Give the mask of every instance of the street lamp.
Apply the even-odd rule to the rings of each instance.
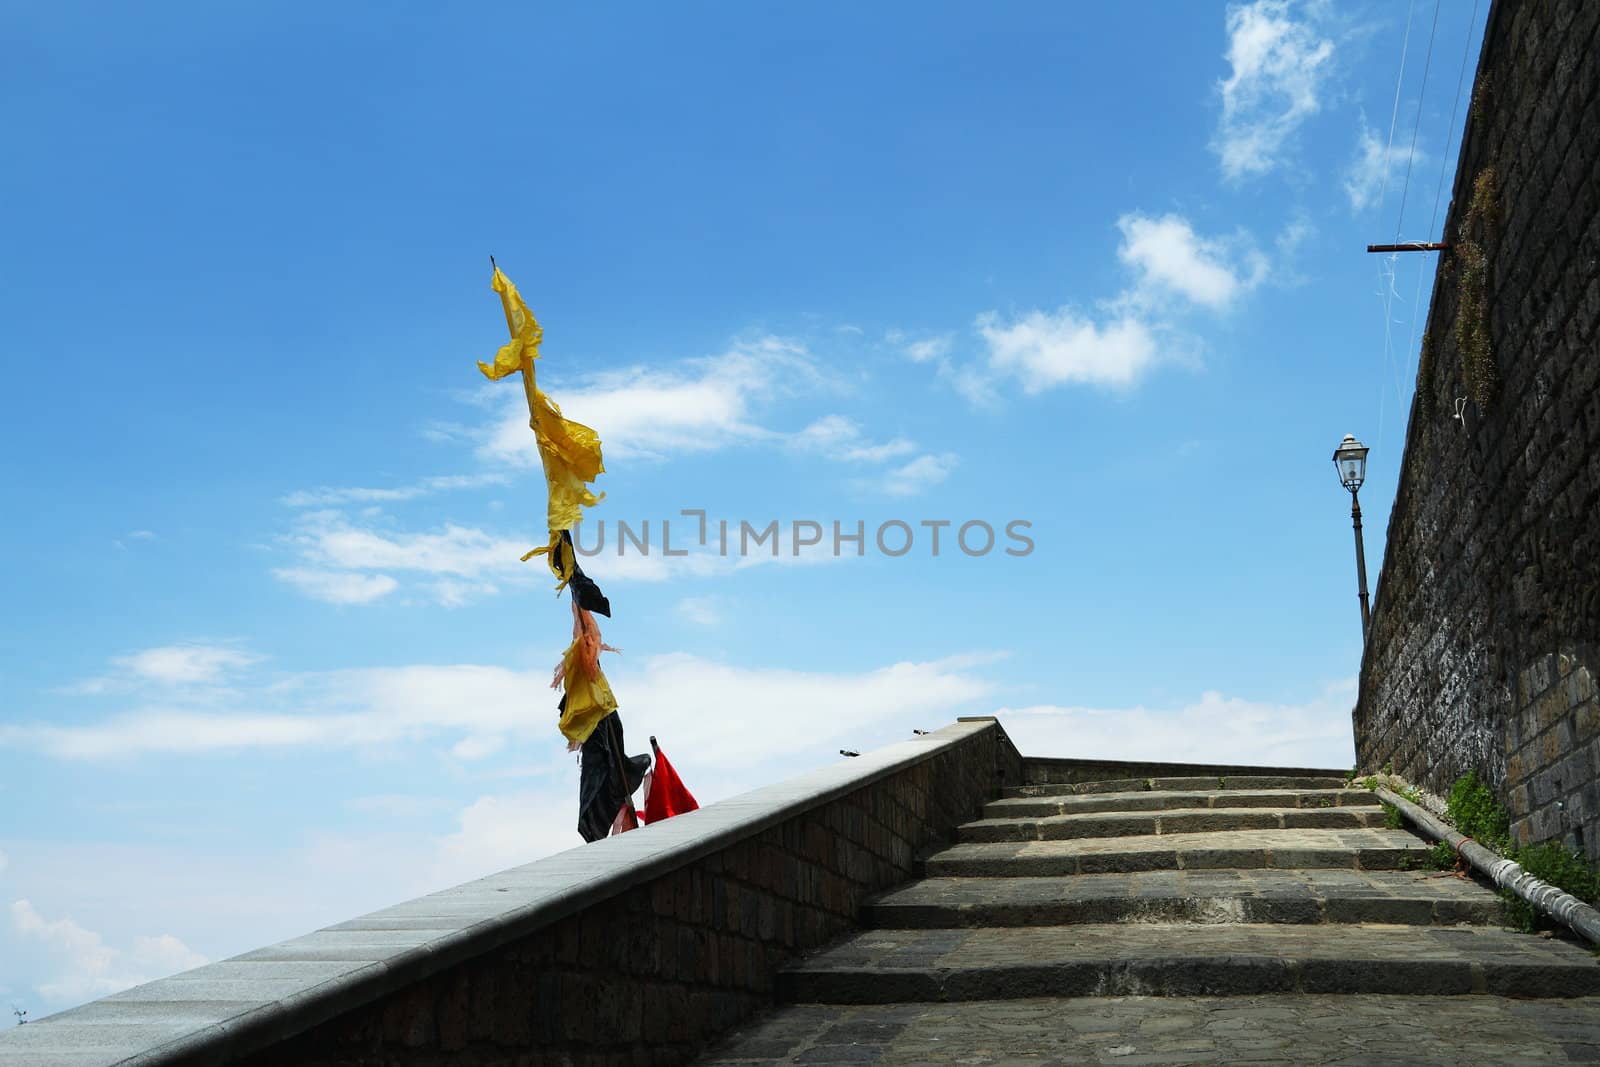
[[[1365,641],[1370,620],[1358,491],[1364,480],[1367,454],[1369,450],[1352,435],[1347,434],[1332,456],[1342,484],[1351,494],[1362,625]]]

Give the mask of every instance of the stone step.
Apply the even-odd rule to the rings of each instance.
[[[1385,815],[1380,807],[1318,809],[1280,808],[1219,808],[1179,809],[1155,812],[1108,812],[1078,813],[1037,818],[989,818],[965,824],[957,829],[958,842],[1032,841],[1227,832],[1241,830],[1292,829],[1354,829],[1384,826]]]
[[[1016,797],[989,802],[984,809],[985,818],[1030,817],[1106,811],[1151,811],[1186,808],[1294,807],[1307,809],[1345,807],[1378,807],[1382,804],[1374,792],[1363,789],[1292,790],[1213,790],[1202,791],[1154,791],[1062,796]]]
[[[1080,875],[1050,878],[930,878],[892,890],[867,903],[862,913],[865,926],[881,928],[1013,927],[1130,922],[1337,924],[1375,923],[1432,925],[1501,923],[1503,902],[1494,891],[1475,882],[1436,872],[1313,870],[1233,870],[1157,871],[1118,875]]]
[[[1487,996],[1412,999],[1374,995],[1304,995],[1171,998],[1155,1004],[1143,997],[1049,998],[882,1005],[792,1005],[761,1016],[740,1027],[698,1062],[713,1067],[871,1063],[886,1067],[939,1064],[1163,1064],[1268,1062],[1303,1064],[1515,1064],[1600,1061],[1600,997],[1534,1001]]]
[[[1203,777],[1122,779],[1070,784],[1048,784],[1026,785],[1006,788],[1001,795],[1008,797],[1064,796],[1119,792],[1212,790],[1219,789],[1263,790],[1267,789],[1312,790],[1342,790],[1348,788],[1349,780],[1343,777],[1283,776]]]
[[[923,874],[929,877],[999,877],[1138,872],[1153,870],[1294,868],[1400,869],[1403,861],[1420,867],[1429,845],[1406,830],[1353,829],[1349,830],[1259,830],[1020,842],[964,843],[943,849],[925,858]]]
[[[1600,965],[1588,950],[1566,942],[1484,927],[1121,924],[937,930],[877,930],[859,934],[778,973],[779,999],[792,1003],[854,1004],[1084,996],[1195,996],[1294,993],[1399,994],[1408,997],[1471,994],[1525,997],[1574,997],[1600,994]]]

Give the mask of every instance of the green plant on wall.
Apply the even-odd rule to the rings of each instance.
[[[1481,781],[1474,772],[1470,772],[1453,783],[1446,805],[1447,814],[1452,823],[1465,835],[1499,852],[1506,853],[1510,844],[1509,831],[1510,815],[1500,804],[1487,784]]]
[[[1457,287],[1455,338],[1462,360],[1463,373],[1471,396],[1481,412],[1486,410],[1495,392],[1497,377],[1488,324],[1489,258],[1485,246],[1492,243],[1499,233],[1498,188],[1495,170],[1491,167],[1480,171],[1475,179],[1467,212],[1460,225],[1453,249]]]
[[[1484,132],[1488,107],[1492,96],[1493,90],[1492,80],[1486,76],[1478,82],[1474,89],[1469,106],[1469,122],[1474,132],[1480,135]]]
[[[1429,333],[1424,333],[1419,357],[1416,386],[1417,408],[1419,417],[1423,426],[1430,425],[1435,409],[1435,402],[1433,392],[1434,364],[1433,347]]]
[[[1600,900],[1600,875],[1581,854],[1554,840],[1519,848],[1511,846],[1509,814],[1487,785],[1470,772],[1453,783],[1446,807],[1448,817],[1462,833],[1517,862],[1528,874],[1561,889],[1591,905]],[[1538,925],[1538,916],[1532,905],[1507,890],[1501,890],[1509,925],[1531,933]],[[1446,846],[1441,842],[1429,860],[1442,864]]]

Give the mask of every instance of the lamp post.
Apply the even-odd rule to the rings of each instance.
[[[1361,518],[1358,496],[1358,491],[1364,480],[1367,454],[1369,450],[1352,435],[1347,434],[1332,456],[1342,484],[1351,494],[1363,638],[1365,640],[1370,620]]]

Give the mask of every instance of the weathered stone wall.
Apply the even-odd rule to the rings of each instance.
[[[1444,236],[1454,247],[1441,254],[1372,626],[1365,650],[1355,725],[1359,763],[1370,770],[1391,762],[1395,771],[1438,792],[1469,769],[1487,777],[1511,808],[1518,840],[1563,839],[1600,859],[1600,724],[1593,681],[1600,669],[1600,283],[1600,4],[1578,0],[1495,0],[1489,18]]]
[[[239,1062],[255,1065],[419,1065],[666,1064],[687,1062],[706,1041],[771,1001],[775,971],[800,951],[819,947],[853,927],[865,897],[912,878],[914,857],[976,814],[996,793],[1001,769],[1020,775],[1020,758],[997,724],[968,720],[968,737],[930,757],[607,899],[598,899],[575,914],[368,1004]]]

